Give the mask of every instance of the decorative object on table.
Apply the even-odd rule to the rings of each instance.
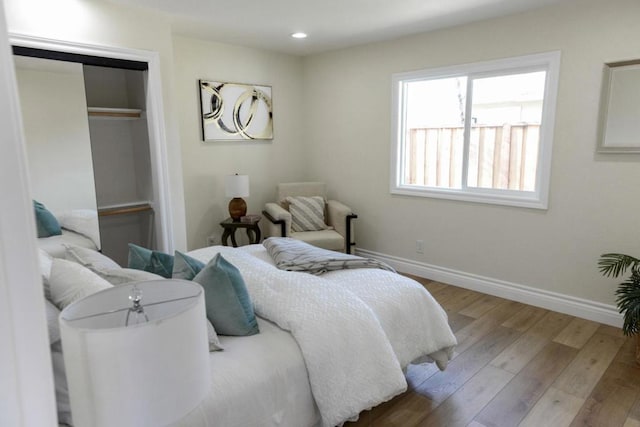
[[[617,304],[619,311],[624,317],[623,331],[626,336],[635,335],[637,340],[636,347],[636,362],[640,365],[640,260],[628,255],[613,253],[603,254],[598,262],[599,269],[602,274],[607,277],[617,277],[623,275],[627,269],[631,269],[631,276],[625,281],[619,284],[616,291],[617,299]]]
[[[252,214],[248,214],[244,216],[243,215],[240,219],[240,222],[245,223],[256,223],[260,221],[261,217],[260,215]]]
[[[223,246],[228,246],[228,239],[231,238],[232,246],[238,248],[238,244],[235,235],[237,229],[244,228],[245,230],[250,244],[255,244],[260,242],[261,238],[261,231],[258,224],[261,218],[259,215],[252,215],[253,220],[250,222],[241,220],[237,221],[232,218],[228,218],[220,223],[224,230],[221,238]]]
[[[201,111],[202,137],[204,141],[215,140],[258,140],[273,139],[273,123],[271,86],[230,83],[214,81],[199,80]]]
[[[235,221],[239,221],[241,217],[246,215],[247,207],[246,203],[241,197],[249,197],[249,177],[246,175],[240,175],[236,174],[234,175],[227,175],[225,179],[225,193],[227,197],[231,197],[232,199],[229,203],[228,208],[230,217]]]
[[[636,59],[604,64],[602,91],[600,105],[598,152],[603,153],[640,153],[640,59]]]
[[[165,425],[175,422],[194,409],[209,392],[209,351],[206,338],[207,330],[203,288],[198,284],[181,280],[158,280],[117,286],[91,295],[66,307],[60,315],[62,342],[74,424],[80,426],[146,426]]]

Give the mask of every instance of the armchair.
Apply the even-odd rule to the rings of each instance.
[[[265,237],[289,237],[301,240],[313,245],[326,249],[351,253],[351,247],[355,245],[352,220],[358,217],[348,206],[335,200],[326,200],[326,184],[319,182],[305,182],[303,183],[282,183],[278,185],[278,201],[266,204],[262,214],[268,220],[263,223]],[[302,197],[312,198],[319,196],[325,201],[323,214],[324,218],[325,229],[309,231],[294,231],[300,227],[292,226],[293,217],[290,211],[291,198]]]

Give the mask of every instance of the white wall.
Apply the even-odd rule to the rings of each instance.
[[[78,64],[31,58],[16,58],[27,61],[24,66],[17,65],[16,70],[24,127],[32,193],[33,198],[43,203],[54,213],[72,209],[96,209],[96,196],[92,166],[91,149],[82,66]],[[53,69],[50,63],[54,63]]]
[[[180,143],[174,111],[175,105],[172,98],[173,92],[173,57],[170,24],[169,20],[165,15],[140,8],[129,8],[102,1],[90,0],[62,0],[54,2],[43,0],[5,0],[5,8],[9,32],[24,35],[103,46],[111,46],[154,51],[159,53],[162,83],[162,95],[164,102],[164,131],[166,135],[172,222],[175,248],[185,250],[186,246],[186,234],[180,153]]]
[[[603,63],[638,57],[640,3],[636,0],[576,0],[526,13],[380,43],[311,56],[304,60],[304,102],[307,160],[310,166],[310,177],[326,181],[336,197],[350,203],[360,216],[356,226],[358,247],[373,251],[480,276],[605,303],[613,304],[616,281],[601,278],[596,266],[599,255],[611,251],[625,252],[639,256],[638,187],[640,180],[640,156],[595,156],[598,109]],[[493,59],[561,49],[562,55],[553,155],[549,210],[543,211],[422,198],[392,196],[389,192],[391,73]],[[423,256],[415,252],[417,238],[426,241]]]
[[[0,397],[0,425],[21,427],[57,425],[53,381],[44,306],[44,297],[37,266],[35,222],[30,194],[25,148],[14,67],[8,39],[3,4],[0,0],[0,128],[2,132],[0,139],[0,212],[0,305]]]
[[[224,175],[237,173],[250,175],[250,195],[246,200],[249,213],[259,214],[267,201],[275,200],[277,183],[303,179],[306,174],[306,164],[302,162],[307,135],[303,125],[306,116],[299,106],[303,103],[302,61],[299,57],[182,37],[174,37],[174,47],[176,102],[179,107],[178,117],[182,152],[188,247],[192,249],[205,246],[209,235],[215,235],[219,244],[222,230],[218,223],[228,216],[228,199],[224,193]],[[200,106],[198,79],[268,85],[272,86],[274,129],[274,139],[267,141],[246,141],[202,142],[200,127]]]

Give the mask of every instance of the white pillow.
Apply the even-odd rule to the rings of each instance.
[[[59,341],[61,339],[61,335],[58,320],[59,315],[61,311],[50,301],[45,298],[45,310],[48,329],[49,339],[49,344],[52,345]]]
[[[95,273],[113,285],[118,285],[133,282],[156,280],[164,280],[164,277],[153,273],[141,270],[125,268],[109,269],[99,269],[88,266],[86,266]]]
[[[291,227],[293,232],[312,231],[318,231],[327,229],[324,216],[325,202],[323,197],[319,196],[306,197],[300,196],[295,197],[287,197],[286,200],[289,204],[289,211],[292,217]]]
[[[56,258],[53,260],[49,284],[51,296],[51,300],[59,309],[63,309],[68,305],[84,297],[113,286],[109,283],[88,269],[74,262]]]
[[[53,257],[41,248],[38,248],[39,260],[39,264],[42,278],[48,280],[50,275]]]
[[[61,341],[59,341],[51,346],[51,353],[53,369],[56,401],[58,414],[58,422],[62,425],[72,426],[73,424],[71,412],[69,393],[63,355],[61,345]]]
[[[97,211],[89,209],[78,209],[74,210],[66,211],[56,215],[56,217],[61,227],[81,234],[91,239],[98,249],[101,249],[99,227]]]
[[[222,351],[223,349],[220,342],[216,332],[211,322],[207,318],[207,330],[209,345],[209,352],[218,351]]]
[[[115,261],[103,254],[94,250],[77,246],[64,244],[65,250],[65,257],[67,260],[75,262],[93,270],[96,269],[106,270],[111,269],[117,269],[122,268]]]

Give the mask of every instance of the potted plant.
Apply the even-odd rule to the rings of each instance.
[[[598,262],[599,269],[602,274],[607,277],[617,277],[624,274],[630,268],[631,274],[627,280],[619,284],[618,288],[615,293],[617,297],[616,301],[619,311],[624,316],[623,333],[628,336],[632,335],[636,335],[637,339],[636,348],[636,362],[640,365],[640,260],[628,255],[613,253],[603,254]]]

